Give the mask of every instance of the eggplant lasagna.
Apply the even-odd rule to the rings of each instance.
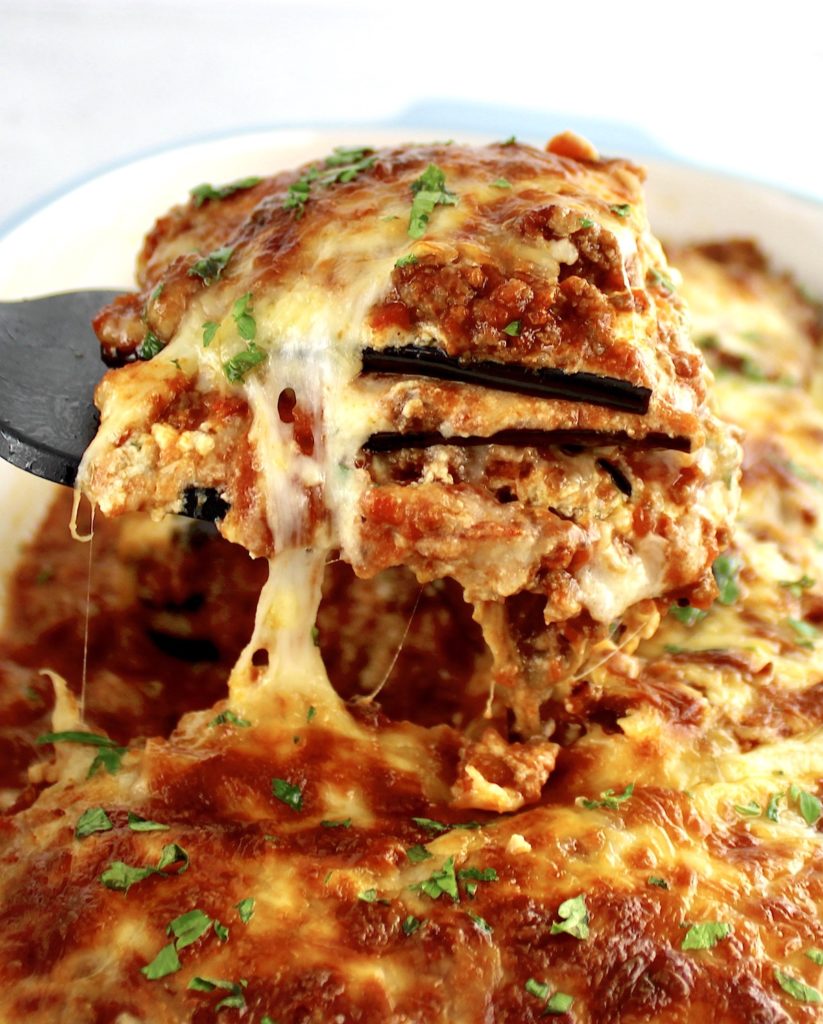
[[[100,511],[88,603],[84,550],[62,535],[68,505],[58,504],[18,567],[1,659],[0,1020],[90,1022],[522,1022],[551,1017],[582,1022],[821,1020],[823,949],[821,846],[823,611],[823,477],[817,476],[823,417],[817,406],[820,312],[745,242],[695,246],[664,255],[645,222],[639,169],[565,135],[541,151],[515,143],[338,151],[293,173],[199,188],[150,232],[138,262],[139,293],[120,298],[95,321],[111,369],[97,390],[102,427],[81,468],[80,487]],[[156,515],[208,500],[221,532]],[[88,669],[82,707],[78,700],[86,624]]]

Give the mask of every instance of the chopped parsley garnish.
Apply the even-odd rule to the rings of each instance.
[[[457,205],[457,196],[446,188],[444,172],[434,164],[429,164],[421,176],[412,183],[411,188],[414,197],[412,202],[408,230],[408,235],[414,239],[422,238],[425,234],[429,219],[437,205]]]
[[[255,905],[255,899],[252,897],[246,897],[240,901],[235,905],[241,920],[244,924],[248,923],[254,913]]]
[[[649,269],[648,277],[651,281],[652,286],[664,288],[667,292],[675,292],[675,285],[669,277],[656,268]]]
[[[153,332],[148,328],[146,334],[135,352],[140,359],[147,360],[152,358],[165,348],[165,343]]]
[[[247,728],[251,727],[251,723],[244,718],[238,715],[229,708],[220,713],[209,723],[209,727],[215,727],[221,725],[232,725],[241,728]]]
[[[75,829],[75,837],[79,839],[84,838],[94,833],[109,831],[114,827],[112,821],[102,807],[92,807],[83,812],[77,822]]]
[[[320,823],[323,828],[350,828],[352,824],[352,818],[349,817],[344,819],[323,819]]]
[[[401,926],[405,935],[409,936],[415,933],[421,926],[423,922],[418,918],[413,915],[409,915],[403,921]]]
[[[816,947],[811,947],[805,951],[805,956],[814,962],[815,964],[823,966],[823,949]]]
[[[556,1014],[558,1015],[567,1013],[574,1001],[572,996],[568,994],[560,992],[555,992],[550,998],[547,1003],[544,1012],[548,1014]]]
[[[190,194],[196,207],[201,207],[206,201],[225,199],[239,191],[254,187],[261,182],[262,178],[250,176],[215,188],[212,184],[204,183],[191,189]]]
[[[169,935],[173,934],[176,940],[175,944],[178,951],[192,944],[204,934],[212,926],[212,920],[198,907],[179,916],[171,921],[167,927],[166,931]]]
[[[707,612],[693,607],[690,605],[681,606],[676,604],[669,609],[669,614],[673,616],[676,620],[687,626],[692,626],[706,617]]]
[[[780,793],[773,793],[769,798],[766,810],[765,815],[770,821],[777,822],[779,819],[779,803],[784,794]]]
[[[459,902],[459,895],[454,865],[454,857],[449,857],[441,868],[433,872],[428,879],[411,887],[412,890],[421,891],[435,901],[443,894],[450,896],[454,902]]]
[[[160,871],[175,864],[180,863],[181,865],[177,870],[178,875],[183,873],[189,868],[189,856],[186,850],[176,843],[172,843],[164,846],[157,866]]]
[[[553,1014],[563,1014],[568,1012],[574,1001],[572,996],[558,991],[549,996],[550,989],[548,984],[529,977],[524,986],[527,993],[544,1002],[544,1015]]]
[[[612,213],[621,218],[625,218],[629,216],[631,212],[631,205],[628,203],[624,203],[620,204],[614,204],[609,207]]]
[[[635,783],[630,783],[625,788],[623,792],[616,795],[613,789],[608,789],[600,793],[600,800],[593,800],[584,798],[580,798],[580,804],[587,809],[596,809],[603,808],[611,810],[617,810],[619,805],[630,799],[634,793]]]
[[[461,869],[457,874],[458,879],[463,880],[468,879],[477,881],[488,882],[499,880],[499,876],[494,868],[489,867],[484,869],[472,868]]]
[[[503,329],[503,333],[504,333],[512,337],[517,337],[520,335],[521,327],[521,320],[514,320],[507,324]]]
[[[719,591],[717,601],[726,606],[733,604],[740,597],[740,590],[737,579],[741,564],[740,559],[733,555],[725,554],[717,557],[712,565],[712,571]]]
[[[734,804],[734,810],[739,814],[746,817],[758,817],[761,813],[761,808],[758,802],[752,800],[747,805]]]
[[[302,811],[303,805],[302,791],[300,787],[292,784],[286,780],[281,778],[272,778],[271,783],[273,795],[279,800],[296,812]]]
[[[368,903],[385,902],[389,902],[380,900],[376,888],[370,888],[360,892],[357,896],[358,900]]]
[[[502,177],[499,177],[491,183],[492,187],[500,189],[511,189],[512,187],[511,183],[506,179]]]
[[[789,617],[786,621],[798,638],[795,642],[797,645],[806,648],[813,648],[815,642],[820,636],[820,632],[816,627],[802,619],[797,619]]]
[[[422,844],[416,844],[405,850],[406,855],[410,862],[415,863],[419,863],[433,858],[433,854]]]
[[[394,265],[397,268],[402,268],[408,266],[418,264],[418,258],[414,253],[410,253],[397,259]]]
[[[482,823],[473,821],[457,823],[451,823],[445,824],[435,820],[423,817],[413,817],[411,820],[420,827],[432,832],[443,833],[455,829],[459,829],[474,830],[482,827]]]
[[[578,225],[580,229],[587,229],[592,227],[594,223],[590,218],[584,217],[579,220],[579,225]]]
[[[563,933],[568,934],[581,940],[586,940],[589,935],[589,917],[585,901],[585,894],[580,894],[561,903],[558,909],[559,922],[552,923],[551,930],[551,935]]]
[[[500,143],[501,146],[511,146],[516,144],[516,137],[513,135],[508,138]]]
[[[256,322],[250,311],[253,301],[253,296],[251,292],[247,292],[234,302],[232,309],[232,315],[238,330],[240,337],[247,341],[253,341],[256,336]]]
[[[228,941],[229,935],[229,929],[218,920],[213,920],[213,926],[215,933],[220,941],[224,942]]]
[[[163,873],[156,867],[135,867],[120,861],[114,861],[100,874],[100,880],[104,886],[110,889],[127,893],[131,886],[155,874]]]
[[[126,748],[118,746],[115,742],[108,737],[90,732],[78,731],[64,731],[42,734],[38,736],[35,742],[41,744],[64,742],[93,746],[100,749],[91,763],[87,776],[91,778],[104,768],[110,774],[115,774],[120,768],[122,759],[126,752]]]
[[[452,826],[444,824],[435,820],[423,817],[413,817],[412,820],[415,824],[424,829],[438,833],[443,833],[448,831]]]
[[[170,826],[144,818],[129,810],[128,815],[128,827],[133,831],[140,832],[161,831],[165,831],[169,830]]]
[[[140,969],[141,973],[149,980],[159,980],[181,969],[181,964],[174,943],[170,943],[162,948],[153,960]]]
[[[779,584],[780,587],[789,591],[794,596],[798,598],[802,596],[802,592],[814,586],[817,581],[804,573],[797,581],[781,581]]]
[[[223,364],[223,371],[229,383],[237,383],[243,379],[247,373],[265,359],[266,353],[253,342],[250,342],[246,350],[237,353]]]
[[[307,709],[306,720],[307,723],[310,723],[317,713],[316,707],[312,705]]]
[[[81,731],[63,731],[42,734],[37,737],[35,742],[39,745],[62,742],[81,744],[99,747],[112,747],[116,746],[115,742],[105,735]]]
[[[795,785],[791,785],[789,795],[793,801],[797,803],[799,812],[809,826],[815,825],[823,813],[823,807],[820,800],[814,795],[802,789]]]
[[[233,253],[233,246],[222,246],[196,261],[188,271],[188,275],[200,277],[205,285],[209,286],[219,279],[224,271]]]
[[[668,882],[663,878],[659,876],[652,876],[647,877],[647,885],[654,886],[666,890],[670,889]]]
[[[328,188],[335,183],[346,183],[351,181],[360,173],[371,168],[377,160],[370,148],[364,147],[349,149],[342,147],[336,147],[332,154],[324,159],[323,163],[313,165],[295,182],[289,187],[283,205],[284,209],[294,211],[297,219],[303,214],[314,183]]]
[[[204,348],[208,348],[214,338],[219,326],[218,322],[212,321],[206,321],[202,324],[203,334],[203,344]]]
[[[774,975],[777,982],[782,989],[795,1000],[808,1003],[819,1003],[823,1002],[823,996],[819,991],[803,982],[780,970],[775,968]]]
[[[720,941],[726,938],[731,932],[731,926],[724,922],[706,922],[693,925],[687,931],[681,944],[681,950],[692,950],[711,949]]]
[[[493,932],[492,928],[484,918],[476,914],[471,911],[467,911],[467,915],[471,919],[478,930],[485,936],[491,936]]]
[[[243,989],[248,983],[242,978],[239,983],[226,980],[205,978],[196,976],[188,983],[187,989],[196,991],[211,992],[217,989],[228,990],[231,994],[220,1000],[213,1008],[216,1012],[225,1008],[234,1008],[243,1009],[246,1005]]]

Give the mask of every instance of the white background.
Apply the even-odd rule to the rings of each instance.
[[[460,134],[461,128],[538,139],[565,125],[583,128],[607,152],[662,153],[770,181],[823,199],[823,4],[811,2],[749,3],[599,3],[595,0],[463,2],[364,0],[306,0],[0,0],[0,225],[43,195],[107,166],[163,146],[240,129],[291,124],[364,124],[405,120]]]

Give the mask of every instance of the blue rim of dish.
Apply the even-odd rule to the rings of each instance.
[[[379,121],[315,122],[285,122],[250,125],[192,136],[146,148],[104,164],[69,179],[14,211],[0,223],[0,241],[37,213],[78,188],[104,175],[143,160],[189,146],[267,132],[326,132],[359,130],[370,131],[409,129],[420,134],[454,131],[504,137],[520,133],[527,141],[550,138],[554,134],[569,127],[594,141],[603,153],[628,153],[632,158],[665,160],[675,165],[766,189],[817,207],[823,206],[822,198],[786,188],[772,181],[743,177],[736,173],[670,154],[648,133],[622,123],[549,111],[544,112],[472,103],[431,100],[415,104],[394,118]]]

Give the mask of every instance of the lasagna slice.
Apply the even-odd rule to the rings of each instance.
[[[97,318],[96,327],[109,360],[128,363],[106,375],[97,392],[102,425],[80,468],[79,487],[107,516],[135,509],[179,511],[183,495],[216,489],[224,503],[221,530],[254,553],[295,563],[299,549],[335,550],[363,577],[403,564],[423,582],[450,576],[461,585],[494,653],[497,683],[505,688],[523,734],[541,731],[539,706],[557,680],[578,671],[599,645],[631,644],[656,621],[658,603],[687,598],[704,605],[715,593],[709,566],[725,544],[737,503],[739,447],[733,430],[716,418],[707,395],[708,371],[690,336],[672,272],[645,219],[641,170],[626,161],[601,159],[587,143],[566,134],[542,151],[513,142],[475,148],[454,144],[336,151],[326,159],[266,180],[195,190],[189,203],[161,218],[146,240],[137,269],[142,292],[120,298]]]

